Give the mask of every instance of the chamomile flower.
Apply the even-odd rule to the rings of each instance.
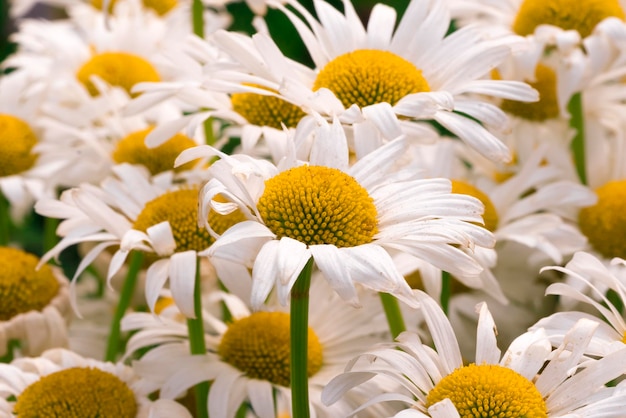
[[[160,292],[169,278],[174,300],[184,314],[193,317],[193,287],[196,275],[196,262],[199,252],[207,249],[214,241],[207,231],[197,227],[198,184],[189,183],[183,184],[174,183],[171,172],[155,177],[150,177],[144,168],[123,164],[112,168],[117,177],[109,177],[98,187],[86,184],[63,192],[58,200],[39,200],[36,205],[36,211],[45,216],[62,219],[57,232],[63,239],[44,256],[45,260],[55,257],[68,246],[87,242],[96,244],[82,259],[72,281],[108,247],[119,246],[111,259],[107,277],[109,281],[122,266],[132,250],[147,253],[146,296],[148,306],[152,310]],[[221,232],[244,217],[239,213],[235,212],[229,216],[211,215],[211,223]],[[231,268],[220,270],[221,276],[225,281]],[[215,272],[205,265],[201,270],[206,275]],[[244,273],[239,278],[248,276],[246,270],[239,268],[235,274]],[[242,279],[240,286],[246,286],[246,280]]]
[[[261,418],[274,418],[282,402],[291,405],[289,351],[289,312],[272,301],[262,310],[251,312],[246,303],[233,295],[213,293],[213,304],[223,300],[232,315],[232,320],[223,322],[205,312],[207,354],[190,356],[185,324],[165,313],[159,318],[143,313],[132,313],[123,318],[123,328],[136,331],[127,346],[128,355],[139,349],[157,346],[132,363],[134,369],[148,381],[156,382],[162,398],[175,399],[199,382],[211,381],[208,403],[209,416],[217,418],[231,418],[243,403],[247,403],[250,412]],[[308,336],[308,355],[309,397],[312,417],[342,417],[367,400],[367,390],[358,392],[331,407],[324,406],[320,401],[320,394],[327,381],[342,371],[346,362],[359,350],[388,338],[384,316],[378,299],[370,292],[361,291],[362,309],[356,309],[341,302],[339,296],[322,280],[316,280],[315,274],[311,289],[310,318]],[[389,412],[382,408],[363,416],[387,416]]]
[[[354,413],[380,402],[397,401],[405,403],[408,407],[394,416],[399,417],[464,417],[487,416],[499,417],[514,416],[518,417],[617,416],[623,413],[624,392],[616,388],[605,387],[606,383],[622,375],[626,364],[626,349],[612,353],[597,361],[590,361],[583,355],[597,326],[596,322],[581,320],[568,331],[562,343],[554,350],[541,329],[522,335],[512,343],[503,356],[497,345],[495,324],[485,304],[478,305],[480,316],[477,329],[477,346],[474,360],[469,365],[463,362],[455,335],[446,317],[434,300],[420,292],[418,296],[435,348],[422,344],[418,336],[409,332],[401,334],[396,344],[382,346],[369,351],[350,362],[345,372],[329,383],[323,391],[322,401],[332,404],[351,388],[377,378],[385,378],[401,383],[406,392],[384,393],[374,397],[358,409]]]
[[[47,349],[55,347],[65,347],[68,343],[68,333],[67,329],[70,316],[69,281],[57,267],[44,265],[37,269],[39,258],[22,250],[9,247],[0,247],[0,262],[3,266],[0,275],[0,297],[2,301],[0,305],[0,356],[4,356],[11,345],[17,342],[20,352],[24,355],[38,355]]]
[[[2,389],[0,397],[0,414],[4,417],[94,417],[127,418],[170,417],[191,418],[191,414],[181,405],[168,400],[151,401],[142,382],[130,367],[122,364],[106,363],[82,357],[66,349],[55,349],[44,352],[40,357],[16,359],[10,364],[0,364],[0,385]]]
[[[484,127],[506,129],[506,118],[502,112],[484,100],[475,98],[477,94],[526,101],[537,100],[536,92],[523,82],[482,79],[509,55],[511,39],[485,40],[477,29],[466,28],[446,37],[450,22],[447,10],[438,1],[411,1],[395,31],[396,13],[391,7],[379,4],[374,7],[366,30],[357,15],[351,2],[345,0],[343,14],[324,1],[314,1],[319,22],[296,1],[287,1],[303,18],[281,5],[275,5],[289,18],[300,35],[315,65],[314,70],[308,70],[301,65],[284,58],[270,37],[261,33],[253,37],[254,49],[245,48],[236,35],[218,31],[214,39],[243,69],[226,71],[220,84],[220,73],[216,72],[213,85],[235,92],[248,92],[281,98],[303,109],[308,113],[315,112],[328,117],[338,116],[343,123],[354,129],[355,151],[359,158],[384,142],[404,134],[419,137],[429,132],[416,121],[434,120],[485,155],[494,160],[508,160],[510,156],[505,146]]]
[[[599,322],[598,329],[588,349],[588,353],[595,356],[603,356],[624,346],[626,338],[626,322],[618,307],[626,301],[626,261],[617,257],[608,265],[590,253],[582,252],[577,252],[565,267],[555,266],[545,268],[561,272],[567,275],[567,282],[554,283],[546,289],[546,294],[559,295],[572,301],[580,302],[598,313],[604,320],[588,313],[575,311],[558,312],[537,322],[531,329],[540,327],[545,329],[553,344],[559,344],[566,330],[582,317]],[[612,301],[607,295],[610,291],[617,299]]]
[[[482,268],[463,250],[494,245],[491,232],[470,222],[482,223],[482,204],[475,197],[451,193],[451,185],[448,179],[417,179],[413,169],[398,171],[397,165],[407,150],[406,140],[400,139],[390,142],[349,167],[348,154],[343,130],[336,120],[332,125],[324,122],[317,133],[317,141],[328,145],[307,162],[296,160],[293,141],[289,155],[277,166],[265,160],[257,160],[246,155],[228,156],[208,146],[192,148],[183,152],[179,158],[179,164],[204,155],[217,155],[222,158],[210,167],[211,179],[201,190],[199,221],[218,238],[207,252],[210,256],[226,259],[252,268],[252,307],[259,308],[273,288],[277,289],[280,301],[284,304],[296,278],[311,257],[325,277],[344,300],[357,304],[355,282],[376,291],[390,293],[412,304],[412,292],[394,264],[390,252],[406,252],[454,274],[477,274]],[[205,219],[211,211],[227,214],[239,209],[247,219],[219,235]],[[228,203],[217,201],[216,196],[222,196]]]

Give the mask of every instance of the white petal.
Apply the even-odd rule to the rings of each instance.
[[[340,250],[333,245],[312,245],[310,249],[316,265],[335,291],[338,293],[341,298],[355,306],[358,305],[358,298],[356,290],[350,277],[350,273]]]
[[[173,298],[177,306],[184,315],[189,318],[196,318],[194,310],[194,285],[196,278],[197,253],[192,250],[173,254],[170,258],[169,272],[170,280],[170,286]]]

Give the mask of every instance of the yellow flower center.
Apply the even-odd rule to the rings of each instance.
[[[468,366],[460,367],[444,378],[427,394],[427,407],[448,398],[452,401],[458,411],[461,418],[473,418],[482,417],[505,418],[513,417],[534,418],[547,417],[547,408],[542,396],[533,383],[513,370],[497,365],[479,365],[472,364]]]
[[[590,35],[597,24],[606,18],[613,17],[624,19],[624,13],[618,0],[524,0],[521,5],[513,24],[513,31],[518,34],[524,36],[532,34],[538,25],[545,24],[556,26],[564,30],[577,30],[583,38]]]
[[[140,82],[156,82],[161,80],[156,70],[150,62],[138,56],[127,53],[119,52],[106,52],[95,55],[80,68],[77,73],[77,78],[88,90],[92,96],[97,96],[99,93],[95,86],[90,80],[91,76],[97,76],[109,84],[113,86],[121,87],[130,94],[133,86]]]
[[[371,242],[377,231],[377,211],[372,199],[366,190],[353,178],[339,170],[321,166],[301,166],[283,172],[266,181],[264,192],[257,205],[260,214],[267,227],[280,238],[287,237],[295,239],[308,245],[330,244],[339,247],[351,247]]]
[[[4,177],[21,173],[28,170],[35,164],[37,157],[32,151],[37,142],[37,138],[28,124],[20,119],[11,115],[5,114],[0,114],[0,177]]]
[[[306,114],[301,108],[277,97],[264,95],[253,93],[236,93],[231,96],[231,100],[234,110],[241,115],[251,124],[259,126],[266,126],[278,129],[282,129],[282,124],[289,128],[295,128],[298,123]],[[261,86],[253,85],[256,87],[262,88]]]
[[[617,257],[626,258],[626,240],[623,239],[626,235],[626,213],[624,210],[624,202],[626,202],[626,180],[621,180],[617,181],[612,181],[602,186],[595,190],[598,200],[596,204],[582,209],[579,213],[578,223],[582,232],[588,239],[593,248],[605,257],[610,258]]]
[[[133,229],[145,231],[150,227],[165,221],[169,221],[176,244],[176,252],[182,252],[192,250],[201,251],[207,248],[213,243],[214,239],[205,228],[199,228],[197,224],[198,198],[198,190],[194,188],[177,190],[168,192],[146,203],[142,211],[134,222]],[[228,228],[245,219],[243,213],[237,210],[227,215],[221,215],[213,211],[209,213],[208,221],[211,226],[218,234],[222,234]]]
[[[7,247],[0,247],[0,284],[0,321],[6,321],[19,314],[35,310],[40,312],[58,294],[59,284],[52,271],[48,265],[43,265],[40,269],[36,269],[39,259],[35,256],[18,249]]]
[[[282,312],[255,312],[249,316],[236,321],[230,325],[222,338],[218,348],[218,353],[224,361],[245,372],[248,378],[265,380],[278,385],[290,387],[290,319],[289,314]],[[314,331],[309,327],[308,332],[308,346],[307,373],[310,378],[321,369],[323,359],[323,352],[322,347]]]
[[[393,105],[408,94],[431,91],[429,85],[421,71],[408,61],[392,52],[381,50],[356,50],[336,57],[320,70],[313,87],[314,91],[324,87],[332,91],[346,108],[354,104],[362,107],[385,102]]]
[[[139,164],[145,166],[150,172],[153,175],[169,170],[173,170],[178,172],[190,169],[196,164],[193,161],[174,168],[174,162],[178,155],[184,150],[198,145],[192,139],[182,134],[177,134],[157,147],[149,148],[145,145],[145,138],[154,128],[149,128],[144,130],[131,133],[117,143],[116,148],[113,152],[112,157],[116,163],[122,163]]]
[[[488,230],[492,232],[497,229],[498,221],[498,215],[496,209],[491,200],[487,195],[477,188],[461,180],[451,180],[452,186],[452,192],[458,194],[463,194],[472,196],[480,200],[483,204],[485,208],[483,215],[484,227]]]
[[[82,368],[78,367],[64,370],[43,377],[26,388],[18,397],[14,409],[14,413],[21,418],[135,418],[138,410],[137,403],[133,392],[126,384],[113,374],[94,368]]]
[[[161,16],[163,16],[177,5],[177,0],[143,0],[143,5],[147,8],[151,9]],[[103,0],[91,0],[91,4],[96,8],[101,10],[103,7]],[[118,0],[111,0],[109,4],[109,13],[111,13],[115,4]]]
[[[543,121],[549,119],[558,117],[560,113],[557,99],[556,84],[556,74],[551,68],[539,63],[535,71],[535,81],[524,80],[539,92],[540,98],[538,102],[527,103],[510,100],[503,100],[501,107],[503,110],[516,116],[533,121]]]

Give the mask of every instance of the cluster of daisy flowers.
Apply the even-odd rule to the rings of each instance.
[[[163,418],[405,417],[464,418],[623,417],[626,393],[626,2],[615,0],[412,0],[400,3],[351,0],[9,0],[14,50],[0,63],[0,355],[0,417]],[[55,19],[35,18],[41,8],[53,12]]]

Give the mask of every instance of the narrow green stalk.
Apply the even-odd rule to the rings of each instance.
[[[571,147],[576,167],[577,173],[582,184],[587,184],[585,153],[585,136],[584,117],[582,99],[581,93],[576,93],[570,100],[568,107],[571,117],[569,124],[576,132],[571,144]]]
[[[15,350],[20,347],[20,341],[18,340],[12,339],[7,342],[7,352],[4,356],[0,357],[0,363],[3,363],[7,364],[12,362],[15,356]]]
[[[0,246],[7,246],[10,241],[12,223],[10,215],[10,205],[8,201],[4,195],[0,191]]]
[[[406,328],[402,313],[397,299],[393,295],[386,293],[379,293],[380,297],[387,320],[391,334],[394,339],[402,332],[406,331]]]
[[[201,0],[193,0],[192,9],[192,18],[193,30],[194,34],[204,39],[204,18],[203,14],[204,10],[203,4]]]
[[[130,255],[130,260],[127,275],[125,279],[110,328],[110,332],[108,337],[105,361],[115,362],[119,351],[121,330],[120,326],[122,318],[129,307],[134,293],[139,274],[143,261],[143,253],[139,251],[132,251]]]
[[[187,324],[190,347],[190,353],[193,355],[202,355],[206,354],[205,334],[204,335],[201,295],[201,282],[200,261],[199,257],[196,261],[196,275],[194,285],[194,310],[195,318],[187,318]],[[196,418],[208,418],[208,403],[209,381],[199,383],[195,386]]]
[[[449,302],[451,294],[451,274],[445,271],[442,271],[442,279],[441,300],[441,305],[442,309],[447,316],[449,307]]]
[[[214,118],[210,117],[203,122],[205,138],[205,143],[212,146],[215,144],[216,140],[215,134],[213,128],[213,124]]]
[[[309,418],[309,403],[307,366],[308,360],[308,323],[309,293],[311,278],[313,260],[311,257],[300,273],[291,291],[290,321],[291,357],[291,383],[292,405],[292,416],[299,418]]]
[[[56,232],[60,220],[55,218],[46,217],[44,218],[43,245],[43,251],[44,253],[48,251],[54,247],[58,242],[58,238]]]

